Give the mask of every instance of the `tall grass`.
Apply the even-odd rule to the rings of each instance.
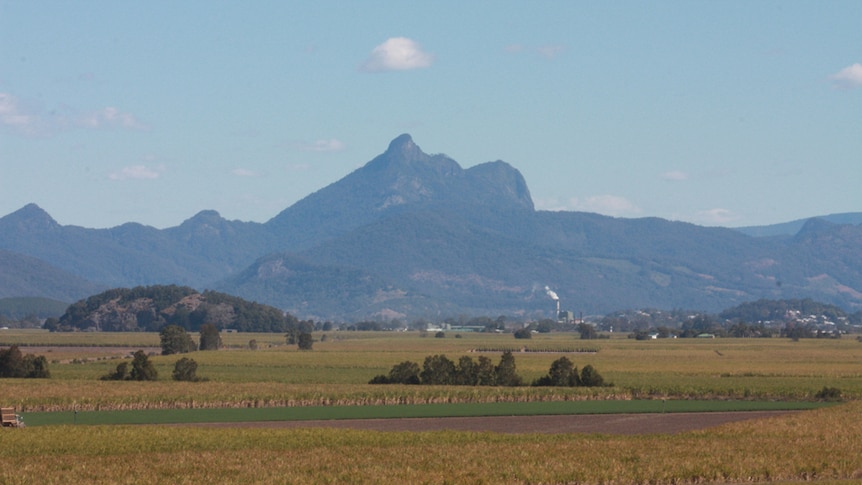
[[[220,429],[155,426],[59,426],[0,431],[0,483],[16,484],[33,483],[402,483],[692,483],[827,480],[862,480],[862,420],[862,403],[856,402],[834,407],[761,420],[729,424],[707,430],[671,435],[614,436],[606,435],[518,435],[443,431],[418,433],[355,431],[327,429]]]

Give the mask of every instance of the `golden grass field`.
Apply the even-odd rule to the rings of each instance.
[[[572,334],[539,335],[528,341],[516,341],[509,335],[464,334],[461,338],[422,338],[416,333],[328,332],[326,342],[315,342],[313,351],[300,352],[277,334],[223,334],[228,350],[187,354],[199,363],[198,374],[211,380],[199,383],[179,383],[168,380],[176,356],[153,356],[161,377],[157,382],[107,382],[97,380],[134,349],[159,346],[156,334],[51,334],[34,331],[2,331],[0,342],[35,345],[29,350],[48,357],[52,378],[46,380],[0,379],[0,404],[26,411],[341,404],[374,404],[596,399],[695,399],[810,400],[822,387],[837,387],[848,402],[839,406],[686,433],[627,436],[564,434],[554,435],[451,432],[384,432],[319,429],[214,429],[162,426],[49,426],[0,431],[0,483],[526,483],[658,483],[755,482],[812,480],[862,483],[862,343],[848,337],[838,340],[733,339],[636,341],[623,338],[582,341]],[[566,354],[579,368],[591,363],[615,387],[582,389],[371,386],[366,381],[406,359],[421,363],[426,355],[442,353],[455,360],[462,355],[478,356],[470,349],[522,345],[534,348],[595,348],[597,353]],[[560,353],[515,353],[518,372],[528,381],[541,376]],[[259,351],[244,349],[252,338],[258,341]],[[500,354],[486,354],[496,362]]]

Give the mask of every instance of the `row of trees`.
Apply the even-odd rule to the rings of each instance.
[[[371,380],[370,384],[409,384],[444,385],[501,386],[517,386],[522,385],[523,381],[517,373],[514,358],[511,352],[504,352],[501,357],[500,362],[495,366],[487,356],[480,356],[476,362],[470,356],[462,356],[456,363],[441,354],[429,356],[425,358],[422,368],[416,363],[411,361],[404,361],[394,366],[387,375],[378,375]]]
[[[426,357],[421,368],[416,362],[404,361],[394,366],[387,375],[377,375],[368,383],[375,384],[398,384],[496,386],[520,386],[524,384],[523,379],[517,374],[515,360],[511,352],[507,351],[502,354],[498,364],[494,365],[489,357],[481,356],[475,361],[469,356],[462,356],[455,362],[441,354]],[[552,363],[547,375],[534,381],[532,386],[605,386],[604,378],[590,365],[585,366],[580,373],[571,361],[564,356]]]
[[[0,351],[0,378],[50,378],[50,373],[48,367],[48,360],[43,356],[36,356],[32,354],[24,355],[16,344],[6,349]]]
[[[133,358],[131,362],[123,362],[117,365],[115,371],[102,376],[100,380],[120,380],[143,381],[154,381],[158,379],[158,372],[147,354],[142,350],[138,350],[133,354]],[[197,363],[192,359],[184,357],[176,361],[172,375],[173,380],[179,381],[196,382],[206,380],[197,376]]]
[[[209,350],[218,350],[222,344],[220,333],[217,327],[212,324],[205,324],[200,327],[199,334],[200,345],[196,344],[185,328],[177,325],[167,325],[160,330],[160,343],[162,350],[162,355],[181,354],[200,350],[204,351]]]

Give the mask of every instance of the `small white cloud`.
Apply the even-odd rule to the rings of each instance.
[[[64,131],[74,129],[94,129],[117,128],[139,130],[150,129],[147,125],[139,121],[136,117],[129,113],[123,112],[113,107],[107,107],[93,112],[82,114],[66,107],[52,111],[50,115],[46,115],[44,110],[33,107],[27,106],[14,96],[7,93],[0,93],[0,128],[28,136],[49,136]]]
[[[544,45],[537,48],[537,53],[542,57],[546,59],[554,59],[560,55],[565,49],[562,45],[554,44],[556,45]]]
[[[151,180],[159,178],[164,169],[164,167],[151,168],[144,165],[135,165],[131,166],[125,167],[118,171],[109,174],[108,178],[111,180]]]
[[[43,129],[41,119],[38,113],[26,107],[13,95],[6,93],[0,93],[0,128],[25,135],[38,135]]]
[[[258,172],[252,170],[241,168],[236,168],[231,171],[233,175],[241,177],[257,177],[259,176]]]
[[[639,215],[642,211],[639,207],[624,197],[606,194],[581,198],[572,198],[561,201],[559,199],[551,200],[537,201],[536,206],[543,210],[556,211],[577,211],[597,213],[616,217],[631,216]]]
[[[830,77],[835,87],[845,89],[850,89],[862,87],[862,64],[856,63],[839,71],[831,76]]]
[[[669,171],[662,174],[661,177],[662,179],[670,181],[683,181],[688,179],[688,174],[682,171],[675,170]]]
[[[90,128],[111,128],[115,127],[138,130],[145,130],[149,127],[138,120],[136,117],[129,113],[123,112],[114,107],[107,107],[100,110],[82,115],[75,118],[73,122],[80,126]]]
[[[403,37],[394,37],[387,40],[373,49],[368,59],[361,65],[360,70],[367,72],[378,72],[402,70],[409,70],[429,67],[434,62],[434,56],[423,51],[420,45],[411,39]]]
[[[700,222],[709,225],[724,225],[730,223],[739,219],[739,217],[730,210],[721,208],[716,208],[697,212],[697,217]]]
[[[323,152],[335,152],[345,150],[345,144],[339,140],[335,139],[322,139],[309,143],[300,143],[299,148],[304,151]]]

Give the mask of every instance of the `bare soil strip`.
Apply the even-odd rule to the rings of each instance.
[[[645,434],[671,434],[708,428],[732,422],[767,418],[799,411],[751,411],[747,412],[715,412],[693,413],[573,415],[472,417],[378,419],[282,421],[190,424],[194,426],[258,428],[306,428],[319,427],[347,429],[386,431],[437,431],[444,430],[509,433],[594,433],[628,435]]]

